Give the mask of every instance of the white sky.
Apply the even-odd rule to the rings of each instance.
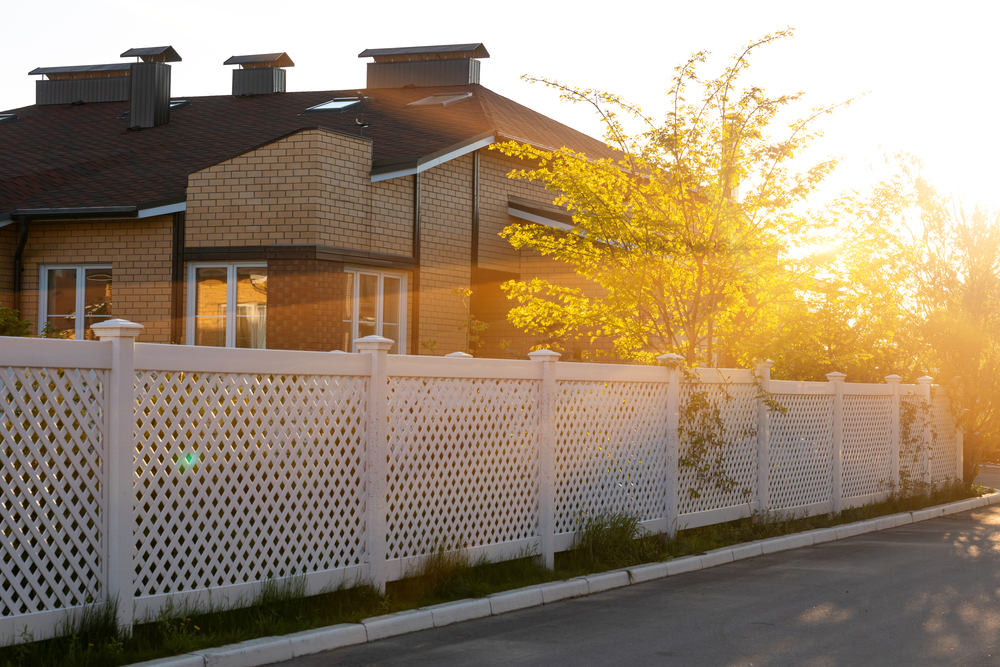
[[[131,47],[173,45],[184,61],[173,66],[173,97],[226,94],[231,88],[230,68],[221,65],[229,56],[286,50],[297,64],[288,74],[289,91],[363,87],[366,61],[355,56],[367,48],[483,41],[493,57],[482,62],[482,83],[493,90],[589,134],[600,136],[600,126],[586,109],[560,103],[553,91],[519,81],[524,72],[551,77],[572,85],[608,89],[640,104],[648,114],[661,117],[672,68],[700,48],[714,52],[702,74],[714,74],[746,42],[789,25],[797,29],[796,37],[760,52],[744,82],[761,85],[773,94],[806,90],[808,99],[800,111],[870,91],[870,96],[823,123],[827,136],[815,146],[815,156],[838,154],[847,158],[825,192],[864,184],[869,163],[878,162],[882,150],[908,149],[924,160],[927,174],[945,190],[961,190],[967,198],[1000,201],[993,191],[1000,138],[991,125],[998,101],[996,27],[999,12],[988,2],[846,1],[837,3],[740,1],[692,2],[463,2],[377,1],[361,2],[166,0],[162,2],[51,0],[42,4],[9,2],[3,7],[4,57],[0,73],[0,110],[25,106],[34,102],[34,79],[26,74],[35,67],[121,62],[117,55]]]

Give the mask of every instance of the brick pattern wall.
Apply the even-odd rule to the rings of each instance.
[[[370,186],[373,191],[372,218],[371,230],[368,236],[371,251],[413,257],[412,237],[413,233],[413,198],[414,182],[412,176],[405,176],[375,183]]]
[[[20,231],[19,223],[12,223],[0,229],[0,307],[13,307],[13,283],[14,279],[13,268],[13,260]]]
[[[138,338],[139,342],[170,343],[172,214],[139,220],[112,220],[106,221],[32,222],[24,254],[22,317],[33,322],[35,334],[38,328],[40,266],[47,264],[111,264],[113,268],[112,292],[112,315],[141,324],[145,327]]]
[[[444,354],[465,349],[465,338],[460,328],[466,316],[460,298],[451,293],[455,288],[471,286],[472,157],[468,154],[422,173],[421,216],[420,340],[416,343],[419,353],[428,353],[419,346],[426,341],[437,341],[437,354]]]
[[[267,348],[272,349],[327,351],[343,348],[343,318],[345,277],[341,263],[315,260],[270,260],[268,266]]]

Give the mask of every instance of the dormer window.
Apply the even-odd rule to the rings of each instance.
[[[460,101],[471,98],[474,95],[470,92],[462,93],[449,93],[435,94],[410,103],[405,106],[409,107],[422,108],[444,107]]]
[[[362,98],[358,97],[345,97],[343,98],[336,98],[327,102],[306,109],[304,113],[340,112],[362,102]]]

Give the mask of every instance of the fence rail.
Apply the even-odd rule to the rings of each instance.
[[[0,469],[3,473],[0,560],[0,644],[28,630],[36,639],[50,636],[85,603],[117,597],[123,625],[155,616],[167,604],[240,604],[271,580],[303,576],[308,594],[360,577],[382,583],[404,577],[435,551],[458,549],[500,560],[534,552],[551,567],[555,553],[570,547],[581,518],[608,511],[635,513],[647,529],[670,531],[738,519],[762,508],[816,515],[878,500],[907,478],[927,481],[961,477],[961,441],[944,396],[932,396],[930,377],[908,386],[892,375],[884,385],[846,383],[842,374],[830,374],[828,383],[771,381],[769,363],[754,370],[699,369],[692,382],[669,357],[660,368],[557,363],[557,353],[533,352],[531,362],[389,355],[386,339],[361,339],[359,354],[215,349],[134,343],[141,326],[115,319],[96,327],[100,343],[0,338]],[[697,395],[717,409],[725,441],[722,485],[705,484],[691,466],[678,465],[691,450],[681,425],[681,411]],[[927,420],[901,424],[910,401],[930,404]],[[767,409],[766,390],[785,410]]]

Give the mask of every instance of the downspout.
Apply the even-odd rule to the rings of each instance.
[[[20,318],[21,302],[21,287],[22,283],[21,274],[23,269],[22,262],[23,252],[25,248],[28,237],[28,218],[25,216],[18,216],[18,220],[20,224],[20,234],[18,244],[15,251],[13,261],[13,308],[17,311]]]
[[[413,257],[414,261],[412,294],[413,308],[411,326],[411,342],[410,346],[411,354],[418,355],[420,350],[419,337],[420,295],[421,234],[421,174],[417,173],[414,178],[413,224],[412,239]]]

